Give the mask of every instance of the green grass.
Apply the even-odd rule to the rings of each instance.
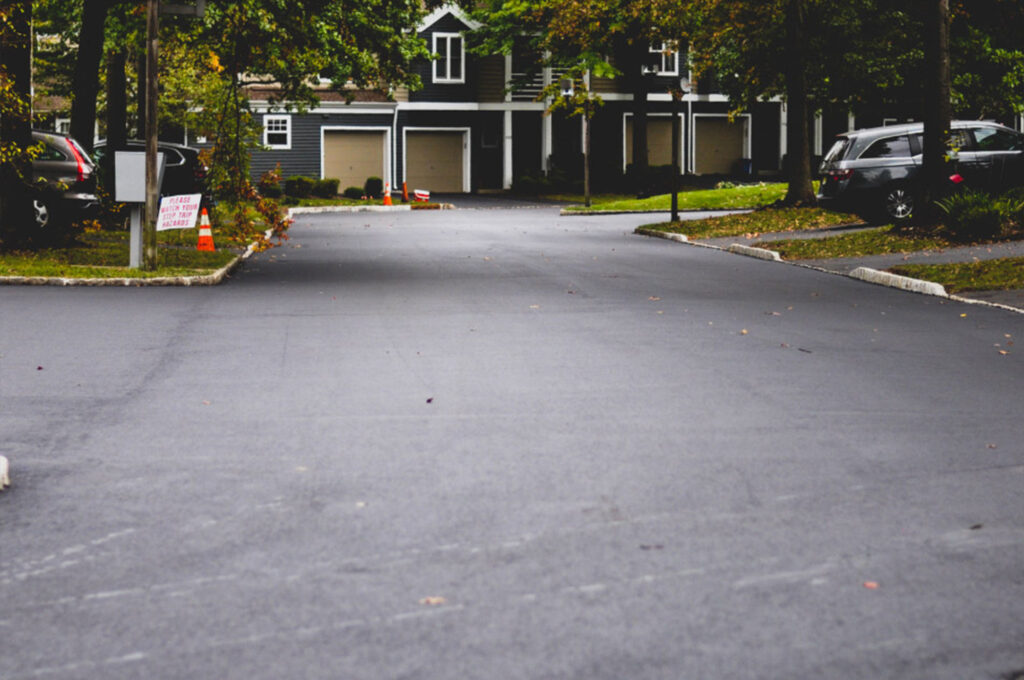
[[[907,253],[925,250],[937,250],[957,245],[946,239],[938,236],[913,236],[894,233],[889,226],[872,229],[821,239],[794,239],[759,243],[755,244],[778,252],[783,258],[792,260],[844,258],[897,253]]]
[[[756,208],[768,205],[784,197],[786,190],[786,183],[760,183],[752,185],[743,185],[725,189],[704,189],[681,191],[678,195],[679,210],[700,210]],[[667,211],[671,209],[671,193],[640,199],[609,195],[594,197],[591,210],[618,211]],[[582,203],[583,197],[575,194],[547,197]],[[581,204],[567,207],[567,211],[587,210]]]
[[[1001,290],[1024,289],[1024,257],[1001,259],[950,264],[928,265],[901,265],[888,269],[893,273],[934,282],[943,285],[949,293],[985,290]]]
[[[153,272],[129,268],[129,234],[123,231],[103,231],[83,235],[75,245],[67,247],[0,253],[0,276],[84,278],[151,278],[210,274],[228,264],[239,253],[223,249],[213,252],[195,250],[197,229],[167,231],[158,233],[158,268]]]
[[[684,234],[693,239],[758,235],[764,233],[784,232],[817,229],[834,226],[859,223],[860,219],[854,215],[829,211],[818,208],[768,208],[744,214],[727,215],[700,220],[689,220],[648,225],[640,228]]]

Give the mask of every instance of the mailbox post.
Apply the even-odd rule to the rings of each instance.
[[[147,152],[116,151],[114,160],[115,180],[114,201],[130,204],[130,222],[129,267],[139,269],[143,263],[143,208],[147,201],[147,185],[146,176]],[[158,170],[156,176],[157,192],[162,180],[165,162],[163,153],[157,153],[156,158],[156,166]]]

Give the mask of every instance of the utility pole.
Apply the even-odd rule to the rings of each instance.
[[[157,251],[156,226],[159,196],[157,157],[157,148],[158,56],[159,0],[147,0],[147,14],[146,105],[145,137],[146,145],[146,191],[145,214],[143,226],[143,264],[142,269],[151,271],[157,268]]]

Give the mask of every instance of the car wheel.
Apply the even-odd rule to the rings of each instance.
[[[896,185],[887,189],[884,195],[884,213],[887,218],[897,223],[905,222],[911,217],[914,207],[914,196],[911,190],[905,186],[901,185]]]
[[[41,199],[33,199],[33,212],[36,226],[40,228],[46,228],[51,221],[52,213],[47,203]]]

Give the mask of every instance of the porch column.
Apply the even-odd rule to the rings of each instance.
[[[503,134],[503,178],[502,185],[505,190],[511,189],[513,181],[513,115],[511,110],[504,111]]]

